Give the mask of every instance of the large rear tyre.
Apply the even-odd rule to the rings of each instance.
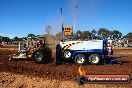
[[[33,58],[34,62],[38,64],[43,63],[48,63],[52,61],[52,57],[51,59],[52,55],[52,51],[49,47],[45,47],[43,48],[39,48],[35,51],[34,52],[32,55],[32,60]]]
[[[45,55],[46,59],[51,59],[52,55],[52,51],[49,47],[45,47],[43,51],[45,52],[43,52]]]
[[[81,65],[85,64],[86,60],[85,56],[82,54],[77,54],[75,57],[74,61],[77,65]]]
[[[40,64],[40,63],[44,63],[45,58],[42,52],[38,51],[36,51],[33,55],[33,59],[35,63]]]
[[[98,54],[91,54],[89,57],[89,63],[95,65],[100,64],[100,60],[101,62],[100,57]]]

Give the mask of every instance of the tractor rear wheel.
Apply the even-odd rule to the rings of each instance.
[[[52,52],[50,48],[49,47],[45,47],[43,48],[39,48],[38,50],[34,51],[34,53],[32,55],[32,59],[33,59],[35,63],[39,64],[40,63],[46,63],[47,61],[47,63],[50,62],[51,62],[52,57],[51,59],[52,56]]]
[[[44,50],[44,52],[46,59],[51,59],[52,55],[52,51],[49,47],[45,47]]]
[[[44,53],[43,50],[40,49],[40,50],[35,51],[32,56],[33,61],[38,64],[41,63],[43,63],[45,59]]]
[[[42,63],[44,59],[44,57],[42,53],[40,52],[36,52],[34,60],[35,63]]]

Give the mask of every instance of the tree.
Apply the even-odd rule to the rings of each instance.
[[[132,32],[130,32],[125,36],[128,38],[132,39]]]
[[[94,28],[91,32],[93,36],[94,35],[95,36],[97,32]]]
[[[19,39],[16,35],[13,39],[15,41],[19,41]]]
[[[121,38],[122,34],[122,33],[117,30],[112,30],[114,31],[111,31],[110,35],[111,35],[113,39],[118,38],[116,39]]]
[[[35,34],[29,33],[27,37],[35,38],[37,36],[33,35]]]
[[[58,32],[55,36],[57,38],[61,38],[62,36],[62,32]]]
[[[2,37],[2,41],[6,42],[10,42],[12,40],[8,37]]]
[[[82,35],[81,33],[81,38],[84,39],[88,39],[92,34],[88,31],[83,31]]]
[[[99,35],[102,39],[104,36],[108,37],[110,32],[109,30],[104,28],[100,28],[98,31],[98,37]]]
[[[83,31],[78,30],[76,33],[76,35],[77,39],[81,38],[82,32]]]
[[[113,32],[111,31],[110,30],[109,35],[110,39],[114,38],[113,37]]]
[[[23,37],[24,40],[27,40],[27,37]]]
[[[0,36],[0,44],[2,41],[2,36]]]

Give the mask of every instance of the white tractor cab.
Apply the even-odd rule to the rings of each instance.
[[[111,57],[113,53],[111,52],[113,52],[112,47],[110,48],[108,48],[108,41],[106,37],[102,40],[97,40],[81,41],[74,41],[60,42],[60,43],[56,45],[56,63],[58,64],[62,63],[73,62],[79,65],[85,64],[87,62],[91,64],[95,64],[93,65],[100,64],[106,62],[110,60],[109,58]],[[110,53],[109,50],[109,49],[111,49]]]

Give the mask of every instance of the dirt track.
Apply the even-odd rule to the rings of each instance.
[[[13,78],[14,76],[19,75],[23,75],[24,78],[26,76],[30,81],[30,77],[35,77],[45,80],[59,80],[59,82],[70,82],[76,85],[76,87],[78,87],[76,83],[75,82],[78,75],[79,75],[78,70],[79,66],[75,65],[76,64],[71,64],[55,65],[54,63],[42,64],[36,64],[32,61],[27,60],[13,61],[9,62],[7,59],[7,56],[12,53],[14,52],[10,51],[14,49],[9,50],[0,48],[0,53],[0,76],[3,75],[0,79],[0,80],[6,80],[3,78],[9,78],[9,80],[12,76],[6,75],[9,74],[13,74]],[[85,65],[84,68],[85,72],[86,70],[86,74],[130,74],[132,78],[132,49],[115,49],[114,51],[115,55],[124,55],[128,56],[127,58],[119,59],[117,59],[124,62],[123,65],[116,64],[112,65],[97,65],[99,66],[91,65]],[[132,82],[128,84],[105,84],[104,88],[105,87],[123,87],[132,88]],[[94,87],[95,84],[89,84],[91,85],[86,84],[82,87]],[[0,81],[0,87],[3,87],[4,83],[1,82],[3,81]],[[101,86],[97,84],[95,88],[98,86],[98,87]],[[72,88],[75,86],[69,86]],[[64,86],[58,86],[61,87],[66,87]],[[11,83],[6,83],[9,85]],[[55,52],[54,55],[52,56],[55,56]],[[102,86],[104,85],[102,84],[101,84]],[[6,86],[8,87],[10,86]],[[17,87],[19,87],[18,85]]]

